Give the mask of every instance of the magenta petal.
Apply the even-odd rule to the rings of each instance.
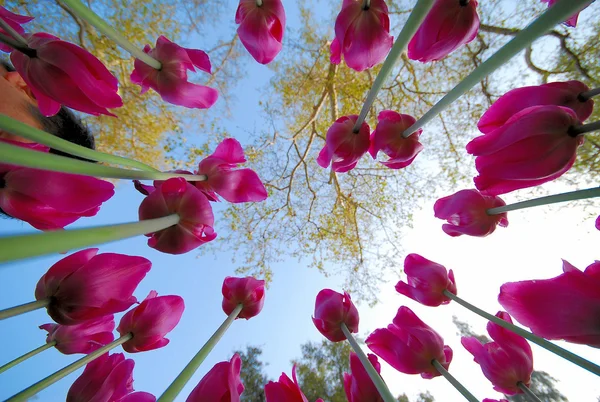
[[[239,169],[230,171],[223,175],[221,180],[214,185],[215,191],[230,203],[257,202],[264,201],[267,197],[267,192],[258,175],[252,169]]]
[[[153,395],[149,393],[145,392],[134,392],[132,393],[127,395],[118,401],[119,402],[156,402],[156,397]]]
[[[243,149],[240,143],[236,139],[232,138],[226,138],[219,144],[211,156],[215,158],[219,158],[228,163],[233,164],[241,164],[246,162]]]

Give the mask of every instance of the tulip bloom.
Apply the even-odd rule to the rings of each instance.
[[[35,290],[35,297],[37,301],[47,299],[49,303],[47,307],[48,313],[56,323],[66,325],[80,324],[87,320],[93,319],[123,311],[138,301],[132,294],[151,267],[151,262],[142,257],[111,253],[98,254],[98,248],[91,248],[76,252],[62,259],[56,263],[40,278]]]
[[[422,62],[439,61],[460,47],[470,42],[476,37],[480,23],[476,8],[479,3],[475,0],[436,0],[434,4],[408,45],[408,58]]]
[[[349,331],[352,333],[358,332],[359,318],[358,312],[348,293],[341,294],[329,289],[323,289],[318,294],[316,298],[314,317],[312,319],[314,324],[318,331],[330,341],[335,342],[346,340],[346,337],[341,329],[341,323],[345,324]]]
[[[173,214],[178,214],[180,218],[178,224],[150,234],[145,235],[151,238],[147,241],[149,246],[159,251],[171,254],[181,254],[187,252],[215,239],[217,235],[214,230],[214,216],[209,202],[205,195],[193,185],[182,178],[171,178],[161,183],[158,188],[146,197],[141,204],[138,211],[140,220],[159,218]]]
[[[350,367],[351,373],[343,372],[343,381],[344,389],[348,402],[382,402],[384,401],[355,352],[350,352]],[[377,372],[380,373],[381,367],[376,356],[372,354],[368,354],[368,358],[371,363]]]
[[[163,337],[172,330],[179,323],[185,307],[183,299],[179,296],[162,296],[158,297],[156,291],[151,291],[144,301],[138,306],[129,311],[122,317],[117,330],[122,336],[131,333],[134,337],[122,345],[126,352],[133,353],[157,349],[166,346],[170,341]]]
[[[187,70],[196,71],[194,67],[211,74],[211,65],[209,56],[202,50],[184,48],[180,46],[161,35],[156,42],[156,46],[153,50],[148,44],[144,48],[144,52],[160,62],[162,66],[161,70],[157,70],[138,59],[134,60],[134,69],[130,77],[133,83],[142,86],[141,94],[151,88],[157,92],[163,100],[169,103],[190,108],[206,109],[211,107],[216,101],[219,93],[213,88],[188,82]]]
[[[0,18],[10,26],[18,33],[21,35],[23,35],[25,31],[20,25],[29,22],[35,18],[23,15],[19,15],[11,12],[4,7],[0,6]],[[13,51],[13,48],[0,42],[0,51],[9,53]],[[0,28],[0,34],[11,37],[7,32]]]
[[[448,272],[445,267],[429,260],[417,254],[410,254],[405,258],[404,265],[404,271],[408,278],[408,284],[400,280],[395,287],[396,291],[418,302],[427,306],[438,306],[442,304],[448,304],[451,300],[443,294],[444,289],[453,294],[457,294],[457,290],[452,269]]]
[[[227,138],[220,143],[212,154],[200,162],[196,174],[207,176],[207,180],[194,182],[195,186],[205,193],[209,200],[214,201],[219,201],[217,194],[223,197],[226,201],[234,203],[253,202],[264,201],[267,197],[267,192],[263,184],[257,174],[252,170],[247,168],[243,169],[235,169],[236,166],[246,162],[243,149],[238,141],[232,138]]]
[[[240,396],[244,390],[244,386],[241,381],[240,375],[242,363],[240,356],[236,352],[229,362],[225,361],[217,363],[200,381],[196,387],[192,391],[185,402],[240,402]]]
[[[588,6],[584,6],[581,10],[577,12],[566,20],[564,24],[570,27],[576,27],[578,19],[579,13],[584,9],[588,7],[589,5]],[[557,1],[558,0],[540,0],[544,3],[548,3],[548,7],[552,7]]]
[[[256,279],[252,277],[239,278],[231,277],[226,277],[223,283],[222,290],[223,297],[222,306],[223,310],[227,315],[231,314],[238,304],[242,304],[243,307],[237,318],[242,318],[249,319],[259,314],[263,308],[265,295],[265,281]]]
[[[430,327],[420,320],[408,307],[401,306],[391,324],[386,328],[377,329],[365,339],[367,346],[376,354],[397,370],[407,374],[421,374],[421,378],[430,379],[440,375],[436,368],[431,363],[435,359],[447,370],[453,355],[451,347],[443,344],[443,338]]]
[[[365,7],[364,0],[343,0],[342,9],[336,18],[335,27],[335,37],[330,47],[331,55],[330,59],[333,64],[340,64],[342,55],[348,67],[360,72],[372,67],[385,59],[393,44],[393,38],[389,33],[389,18],[387,5],[384,0],[371,0],[369,6]]]
[[[127,395],[121,399],[118,400],[118,402],[156,402],[156,397],[153,395],[149,393],[145,392],[134,392],[132,393]]]
[[[489,342],[484,345],[475,337],[461,337],[461,343],[474,357],[474,361],[480,365],[484,375],[491,381],[496,391],[509,395],[522,393],[517,383],[522,383],[529,387],[533,370],[533,359],[531,347],[524,338],[490,321],[487,325],[487,330],[494,342]],[[507,322],[512,323],[510,316],[506,313],[501,311],[495,315]]]
[[[600,289],[600,261],[596,261],[587,267],[583,272],[564,260],[563,265],[564,273],[554,278],[542,280],[532,280],[506,283],[502,285],[498,299],[500,304],[520,323],[530,328],[533,333],[547,339],[564,340],[575,343],[584,344],[594,347],[600,348]]]
[[[595,225],[596,229],[600,230],[600,215],[599,215],[595,222]]]
[[[378,152],[382,151],[389,156],[389,161],[379,162],[392,169],[400,169],[406,167],[412,163],[416,157],[423,149],[423,145],[418,141],[422,130],[420,129],[406,139],[401,134],[416,121],[412,116],[402,114],[389,110],[384,110],[378,114],[378,123],[375,129],[371,135],[369,152],[375,160]]]
[[[293,382],[284,372],[280,377],[278,382],[270,381],[264,387],[266,402],[309,402],[305,395],[303,393],[298,384],[296,376],[296,367],[294,364],[292,371]],[[323,402],[321,398],[315,402]]]
[[[34,50],[26,54],[16,50],[11,53],[11,60],[16,70],[27,84],[37,100],[40,111],[45,116],[55,115],[60,109],[61,105],[86,113],[94,115],[106,115],[115,116],[106,109],[121,107],[123,103],[121,98],[118,94],[118,81],[106,67],[94,56],[84,49],[46,33],[36,33],[26,36],[28,47]]]
[[[485,194],[496,195],[507,193],[519,189],[536,186],[555,179],[559,177],[571,168],[575,161],[577,148],[584,143],[584,135],[570,136],[570,128],[581,124],[574,111],[565,107],[550,105],[546,106],[534,106],[523,110],[514,115],[502,126],[469,142],[466,148],[468,153],[476,156],[476,166],[479,176],[474,179],[476,187]]]
[[[56,342],[55,348],[64,354],[69,354],[82,353],[87,354],[103,346],[108,344],[114,340],[113,331],[115,327],[114,319],[113,315],[108,315],[98,318],[84,321],[80,324],[72,325],[45,324],[38,327],[48,332],[46,343]]]
[[[281,0],[240,0],[238,8],[236,12],[235,23],[239,25],[237,32],[241,42],[256,61],[262,64],[268,64],[275,58],[282,48],[282,42],[286,21],[285,11]]]
[[[370,128],[366,122],[362,123],[358,133],[353,133],[353,127],[358,118],[357,115],[344,116],[336,120],[328,130],[326,136],[326,145],[320,152],[316,161],[321,167],[326,168],[331,164],[333,172],[346,172],[354,168],[362,156],[368,151],[370,143]]]
[[[488,215],[486,211],[489,209],[506,205],[502,199],[496,196],[483,195],[477,190],[469,189],[471,190],[462,190],[452,195],[438,199],[434,205],[434,213],[436,218],[442,219],[448,222],[442,226],[443,231],[449,235],[454,237],[459,236],[464,234],[472,236],[484,237],[494,232],[497,226],[508,227],[507,213]]]

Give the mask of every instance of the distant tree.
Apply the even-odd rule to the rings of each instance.
[[[247,346],[245,351],[236,351],[240,356],[242,361],[241,380],[245,388],[240,400],[243,402],[265,402],[264,385],[270,380],[264,371],[264,367],[268,364],[262,362],[260,358],[263,352],[261,348],[256,346]]]

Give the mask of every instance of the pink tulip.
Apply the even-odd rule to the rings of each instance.
[[[134,308],[129,311],[122,317],[117,330],[122,336],[131,333],[134,337],[122,345],[124,350],[129,353],[133,353],[147,351],[165,347],[170,342],[164,336],[174,329],[179,322],[185,308],[183,299],[179,296],[162,296],[158,297],[156,291],[151,291],[144,301]]]
[[[384,110],[378,114],[378,123],[375,129],[371,135],[369,152],[375,160],[378,152],[382,151],[389,156],[389,161],[379,162],[392,169],[400,169],[406,167],[412,163],[418,154],[423,149],[423,145],[418,141],[422,130],[420,129],[406,139],[401,134],[416,121],[412,116],[402,114],[389,110]]]
[[[584,135],[570,136],[570,128],[581,124],[574,111],[566,107],[547,105],[527,108],[515,114],[502,126],[469,142],[466,148],[468,153],[476,156],[476,167],[480,175],[474,179],[476,187],[485,194],[496,195],[507,193],[519,189],[536,186],[555,179],[559,177],[571,168],[575,160],[577,148],[584,143]]]
[[[445,267],[429,260],[417,254],[410,254],[405,258],[404,265],[404,270],[408,279],[408,283],[399,280],[395,287],[396,291],[418,302],[427,306],[438,306],[442,304],[448,304],[451,300],[443,294],[444,290],[456,295],[457,289],[454,278],[453,271],[447,271]]]
[[[171,254],[180,254],[185,253],[215,239],[217,235],[214,230],[214,216],[209,202],[205,195],[193,185],[182,178],[172,178],[161,183],[158,189],[150,194],[144,199],[139,208],[139,220],[159,218],[173,214],[178,214],[180,218],[179,223],[168,228],[145,235],[151,238],[147,241],[149,246],[159,251]]]
[[[408,58],[422,62],[439,61],[465,44],[470,42],[476,37],[480,23],[476,8],[479,3],[475,0],[436,0],[434,4],[408,45]]]
[[[531,380],[531,375],[533,371],[533,359],[531,347],[524,338],[492,322],[488,322],[487,329],[494,342],[490,342],[483,345],[476,337],[462,337],[461,343],[474,357],[474,361],[479,364],[486,378],[491,381],[496,391],[509,395],[522,393],[518,385],[520,382],[529,387]],[[501,311],[495,315],[508,323],[512,323],[510,316],[506,313]]]
[[[196,174],[207,176],[207,180],[195,182],[196,187],[203,191],[211,201],[218,201],[217,194],[221,196],[226,200],[233,203],[254,202],[264,201],[267,197],[267,192],[263,184],[257,174],[252,170],[247,168],[243,169],[235,169],[237,165],[246,162],[241,144],[236,140],[232,138],[227,138],[220,143],[212,154],[200,162]]]
[[[342,331],[341,324],[345,324],[348,329],[351,333],[358,333],[359,317],[358,312],[348,293],[341,294],[329,289],[323,289],[318,294],[316,298],[314,316],[312,319],[314,324],[318,331],[330,341],[335,342],[346,340],[346,337]]]
[[[357,115],[344,116],[336,120],[328,130],[326,136],[326,145],[320,152],[316,161],[321,167],[326,168],[331,164],[333,172],[346,172],[354,168],[362,156],[368,151],[370,143],[370,128],[366,122],[362,123],[358,133],[353,133],[353,126],[358,118]]]
[[[600,348],[600,286],[600,261],[596,261],[587,267],[583,273],[565,260],[562,265],[564,273],[551,279],[522,281],[506,283],[502,285],[498,299],[500,303],[517,321],[531,329],[533,333],[547,339],[563,339],[569,342],[584,344],[594,347]]]
[[[21,15],[16,14],[11,12],[4,7],[0,6],[0,18],[10,26],[18,33],[21,35],[23,35],[25,31],[20,25],[29,22],[34,19],[33,17]],[[13,48],[0,42],[0,51],[9,53],[13,51]],[[10,35],[0,27],[0,34],[10,37]]]
[[[40,278],[35,290],[35,300],[49,299],[49,303],[47,307],[48,313],[56,323],[66,325],[80,324],[88,320],[123,311],[138,301],[132,294],[151,267],[151,262],[142,257],[111,253],[98,254],[98,248],[91,248],[76,252],[62,259],[56,263]]]
[[[382,402],[384,401],[368,374],[357,355],[354,352],[350,352],[350,367],[351,373],[343,373],[343,381],[344,389],[348,402]],[[372,354],[368,354],[368,358],[371,363],[377,372],[380,373],[381,367],[376,356]]]
[[[479,191],[472,189],[468,190],[462,190],[452,195],[438,199],[434,205],[434,214],[436,218],[442,219],[448,222],[442,226],[443,231],[449,235],[454,237],[459,236],[464,234],[472,236],[484,237],[494,232],[497,226],[508,227],[507,213],[488,215],[486,211],[489,209],[506,205],[502,199],[496,196],[483,195]]]
[[[305,395],[303,393],[298,384],[296,376],[296,367],[294,364],[292,371],[293,382],[284,372],[280,377],[278,382],[270,381],[264,387],[266,402],[309,402]],[[324,402],[321,398],[314,402]]]
[[[599,215],[595,222],[595,225],[596,229],[600,230],[600,215]]]
[[[27,84],[37,100],[40,111],[45,116],[55,115],[60,109],[61,105],[92,115],[106,115],[115,116],[106,109],[122,107],[123,103],[121,98],[118,94],[118,81],[104,65],[94,56],[84,49],[46,33],[37,33],[25,36],[29,47],[34,51],[26,54],[16,50],[11,53],[11,60],[16,70]]]
[[[70,325],[45,324],[38,327],[48,332],[46,343],[56,342],[55,348],[64,354],[71,354],[82,353],[87,354],[103,346],[108,344],[114,340],[113,331],[115,327],[114,319],[113,315],[107,315],[99,318],[84,321],[80,324]]]
[[[192,391],[185,402],[240,402],[240,396],[244,390],[244,386],[241,381],[240,375],[242,363],[240,356],[237,353],[232,356],[231,361],[225,361],[217,363],[200,381],[196,387]]]
[[[283,5],[281,0],[240,0],[238,8],[236,12],[235,23],[240,25],[237,30],[240,40],[244,46],[256,61],[262,64],[268,64],[275,58],[282,48],[282,42],[286,21],[286,17]]]
[[[441,375],[431,363],[435,359],[447,370],[453,355],[451,347],[443,344],[443,338],[430,327],[420,320],[408,307],[402,306],[391,324],[386,328],[376,329],[366,340],[366,344],[372,351],[397,370],[407,374],[420,374],[426,380]]]
[[[149,45],[145,45],[144,52],[160,62],[162,66],[161,70],[157,70],[138,59],[134,60],[134,69],[130,77],[133,83],[142,86],[141,94],[151,88],[156,91],[164,101],[175,105],[203,109],[210,108],[216,101],[219,93],[214,89],[201,85],[188,83],[187,70],[196,71],[195,67],[210,74],[211,68],[209,57],[204,51],[184,48],[180,46],[161,35],[156,42],[156,46],[153,50]]]
[[[242,304],[243,307],[237,318],[242,318],[249,319],[259,314],[263,308],[265,295],[265,281],[256,279],[252,277],[239,278],[231,277],[226,277],[223,283],[222,290],[223,297],[222,306],[223,310],[227,315],[231,314],[238,304]]]
[[[149,393],[145,392],[134,392],[132,393],[127,395],[121,399],[118,400],[118,402],[155,402],[157,398],[153,395]]]
[[[579,14],[581,11],[589,6],[589,3],[576,13],[567,19],[564,23],[568,26],[572,27],[576,27],[578,19]],[[552,7],[557,1],[558,0],[540,0],[544,3],[548,3],[548,7]],[[593,1],[590,1],[590,5],[591,3]]]
[[[332,63],[340,64],[342,54],[347,66],[357,71],[363,71],[383,61],[391,49],[393,42],[393,38],[389,33],[389,22],[388,9],[384,0],[371,0],[366,8],[364,0],[343,0],[342,9],[338,15],[335,24],[335,38],[330,46]]]

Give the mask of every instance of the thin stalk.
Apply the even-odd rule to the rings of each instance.
[[[30,54],[35,51],[27,46],[22,45],[21,43],[10,37],[2,34],[0,34],[0,43],[3,43],[11,47],[16,50],[20,51],[26,54]]]
[[[110,242],[140,235],[152,233],[176,225],[179,221],[179,217],[176,213],[164,217],[123,224],[102,226],[89,228],[68,230],[53,231],[26,235],[4,237],[0,237],[0,263],[48,254],[57,253]]]
[[[72,155],[91,160],[136,168],[140,170],[157,172],[158,170],[141,162],[119,156],[111,155],[81,146],[70,142],[41,130],[35,128],[0,113],[0,129],[10,133],[30,140],[35,142]]]
[[[371,0],[363,0],[363,10],[368,10],[370,7]]]
[[[22,36],[11,26],[1,18],[0,19],[0,27],[22,46],[28,48],[28,43],[26,39]]]
[[[417,30],[433,4],[435,0],[418,0],[396,40],[390,52],[386,58],[381,69],[368,93],[358,118],[353,128],[354,132],[358,132],[386,79],[391,72],[395,64],[405,50],[408,43]]]
[[[46,307],[50,301],[49,299],[40,300],[16,306],[8,309],[0,310],[0,320],[1,320],[22,314],[42,308]]]
[[[571,0],[557,2],[529,25],[521,31],[511,40],[494,54],[476,68],[450,91],[428,111],[410,127],[404,131],[403,136],[406,138],[421,128],[434,118],[466,92],[531,44],[534,40],[543,35],[555,26],[563,21],[579,10],[591,0]]]
[[[2,163],[33,168],[37,169],[84,175],[103,178],[111,178],[132,180],[136,179],[143,180],[166,180],[170,178],[179,177],[185,178],[188,181],[204,181],[208,178],[204,175],[195,175],[144,171],[105,166],[58,155],[36,151],[10,144],[0,142],[0,160]]]
[[[493,215],[511,211],[540,206],[563,202],[600,197],[600,187],[596,187],[587,189],[546,196],[524,201],[489,209],[486,211],[488,215]]]
[[[19,357],[0,367],[0,374],[15,366],[24,361],[46,350],[55,346],[57,341],[52,341],[41,346]]]
[[[486,319],[495,323],[502,327],[511,331],[538,345],[555,354],[563,358],[596,375],[600,376],[600,366],[593,363],[567,350],[562,348],[515,325],[501,319],[478,308],[444,289],[443,294],[462,306]]]
[[[244,306],[240,303],[229,315],[221,325],[203,346],[164,392],[156,402],[170,402],[174,400],[194,374],[208,355],[219,341],[232,323],[237,317]]]
[[[435,359],[432,362],[432,364],[443,377],[447,380],[470,402],[479,402],[479,400],[473,395],[454,377]]]
[[[363,366],[367,372],[370,378],[376,387],[380,395],[385,402],[395,402],[396,400],[378,372],[375,369],[348,329],[345,323],[341,323],[341,328],[348,341],[359,358]]]
[[[261,7],[263,4],[263,0],[256,0],[256,3],[257,7]]]
[[[531,402],[543,402],[522,382],[518,382],[517,386],[519,387]]]
[[[578,95],[578,100],[582,102],[585,102],[595,96],[600,95],[600,87],[598,87],[587,91],[583,92]]]
[[[573,126],[569,128],[569,135],[574,136],[600,130],[600,121],[590,123],[577,126]]]
[[[78,360],[29,387],[8,399],[4,402],[24,402],[44,389],[87,364],[116,347],[128,341],[133,337],[131,333],[127,333],[109,344],[102,347]]]
[[[161,63],[144,52],[132,43],[125,37],[108,24],[104,19],[99,16],[86,6],[80,0],[60,0],[64,3],[78,16],[93,26],[128,52],[134,57],[157,70],[160,70],[162,67]]]

